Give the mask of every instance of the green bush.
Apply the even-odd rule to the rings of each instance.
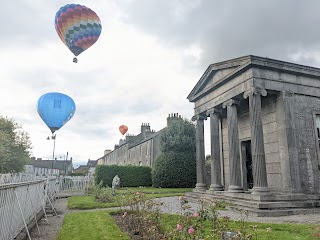
[[[170,124],[162,133],[160,141],[161,153],[155,161],[152,173],[152,181],[154,187],[179,188],[194,187],[196,183],[196,160],[195,131],[195,127],[189,120],[181,119]]]
[[[154,168],[152,172],[152,177],[153,187],[172,188],[185,188],[194,187],[196,183],[196,168],[194,158],[195,160],[195,154],[191,153],[167,152],[169,153],[162,153],[156,160]]]
[[[144,166],[131,166],[105,165],[98,165],[95,172],[96,176],[95,179],[98,185],[102,180],[104,186],[112,186],[112,181],[116,174],[120,177],[121,187],[137,187],[142,186],[146,187],[152,185],[151,174],[151,168]]]

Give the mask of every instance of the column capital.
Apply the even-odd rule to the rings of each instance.
[[[202,120],[206,120],[207,118],[207,114],[206,116],[205,112],[198,114],[192,117],[191,120],[193,121]]]
[[[246,99],[250,96],[254,95],[255,94],[259,94],[263,96],[267,96],[267,92],[264,88],[252,87],[252,88],[244,92],[243,95],[244,99]]]
[[[290,97],[294,96],[294,93],[293,92],[285,91],[281,91],[280,94],[285,97]]]
[[[239,106],[240,105],[240,101],[236,99],[230,99],[228,100],[223,103],[223,108],[227,108],[225,107],[233,105],[238,105]]]
[[[215,113],[220,114],[222,113],[222,109],[220,108],[214,107],[206,111],[207,116],[209,117],[210,115]]]

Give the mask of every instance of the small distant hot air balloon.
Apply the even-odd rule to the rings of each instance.
[[[121,125],[119,128],[119,130],[123,136],[128,130],[128,127],[125,125]]]
[[[85,6],[77,4],[67,4],[59,9],[55,16],[55,28],[59,36],[62,41],[69,49],[76,57],[77,56],[90,47],[97,41],[101,33],[102,26],[99,18],[95,12],[89,8]],[[74,57],[73,61],[77,64],[77,59],[78,58]]]
[[[66,124],[73,116],[75,112],[76,108],[75,104],[72,98],[64,94],[55,92],[50,92],[52,93],[47,93],[41,96],[38,101],[37,108],[38,113],[42,119],[49,128],[51,130],[52,134]]]

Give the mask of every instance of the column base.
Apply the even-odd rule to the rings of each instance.
[[[197,183],[195,189],[193,190],[197,191],[201,191],[200,192],[208,190],[207,189],[207,185],[203,183]]]
[[[210,191],[223,191],[224,189],[224,187],[220,184],[211,184],[209,190]]]
[[[267,187],[253,187],[252,190],[251,194],[258,195],[269,195],[270,193],[270,189]]]
[[[244,191],[242,186],[230,185],[228,188],[228,192],[237,193],[245,192]]]

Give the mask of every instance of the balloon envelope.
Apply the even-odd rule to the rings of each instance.
[[[96,13],[89,8],[85,6],[77,4],[67,4],[59,9],[55,16],[55,28],[59,36],[62,41],[69,49],[75,56],[77,56],[84,51],[93,45],[98,39],[101,33],[102,26],[99,18]]]
[[[37,108],[38,113],[41,118],[53,133],[58,130],[70,120],[73,116],[75,112],[76,108],[75,104],[72,98],[64,94],[55,92],[50,92],[52,93],[47,93],[41,96],[38,101]]]
[[[119,130],[123,136],[128,130],[128,127],[124,125],[121,125],[119,128]]]

